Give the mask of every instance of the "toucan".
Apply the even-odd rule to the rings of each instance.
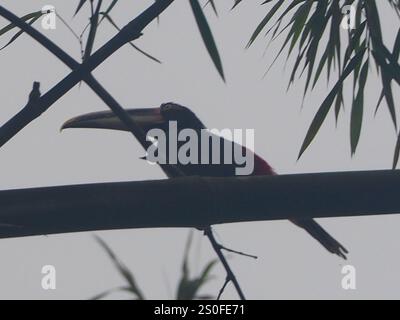
[[[178,133],[185,129],[191,129],[197,132],[207,129],[200,119],[188,108],[175,103],[164,103],[160,107],[152,108],[147,108],[129,109],[127,112],[134,122],[146,133],[153,129],[159,129],[167,133],[170,127],[169,124],[172,122],[176,123]],[[221,159],[220,163],[214,163],[211,161],[212,155],[212,149],[209,153],[210,161],[206,164],[200,161],[202,149],[199,147],[198,153],[199,161],[196,163],[191,163],[183,164],[178,162],[175,164],[165,165],[161,168],[169,178],[176,178],[176,168],[182,173],[187,176],[229,177],[228,176],[235,176],[237,167],[243,165],[236,163],[234,157],[230,164],[225,162],[223,149],[225,144],[233,142],[218,136],[221,148],[220,153]],[[119,119],[114,113],[105,111],[92,113],[79,116],[68,121],[63,125],[62,129],[71,128],[83,128],[106,129],[130,131]],[[305,230],[324,247],[331,253],[335,254],[344,259],[348,253],[347,249],[336,240],[313,219],[292,219],[290,221],[299,227]],[[266,160],[241,145],[243,153],[251,153],[254,157],[254,165],[251,175],[276,175],[276,173]],[[166,148],[166,164],[171,156],[168,152],[169,148]],[[149,144],[137,137],[143,147]],[[173,143],[178,143],[178,147],[184,143],[181,141],[177,142],[167,141],[168,144]]]

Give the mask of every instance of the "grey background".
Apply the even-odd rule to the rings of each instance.
[[[381,88],[375,70],[370,71],[373,79],[367,88],[365,123],[358,152],[354,158],[350,158],[349,133],[349,104],[337,127],[332,113],[312,146],[300,161],[296,163],[297,153],[313,115],[328,89],[323,80],[307,99],[304,108],[300,109],[304,79],[300,80],[290,91],[286,92],[291,63],[285,70],[281,59],[264,80],[262,74],[277,52],[279,41],[262,57],[266,41],[259,41],[249,50],[243,50],[250,34],[268,9],[259,6],[259,1],[244,1],[239,10],[229,11],[231,1],[219,1],[220,19],[215,18],[209,7],[207,12],[222,56],[227,78],[225,85],[218,76],[205,50],[187,1],[178,0],[161,17],[160,25],[152,23],[137,44],[164,61],[162,65],[156,64],[126,46],[116,53],[95,71],[95,75],[120,103],[127,107],[158,106],[161,102],[174,101],[191,107],[210,128],[255,128],[256,151],[268,160],[279,173],[295,173],[352,170],[385,169],[390,167],[396,137],[388,113],[384,109],[374,118],[373,112]],[[219,237],[225,245],[259,255],[256,261],[232,255],[230,261],[248,297],[255,299],[300,298],[400,298],[400,216],[380,217],[325,219],[320,222],[351,251],[349,263],[357,267],[357,291],[341,290],[341,269],[345,262],[327,252],[307,234],[286,221],[224,225],[215,227]],[[60,133],[60,125],[70,117],[96,110],[105,110],[106,106],[84,85],[77,86],[55,104],[51,109],[0,150],[0,188],[5,189],[94,182],[153,179],[160,179],[164,176],[158,168],[138,159],[143,153],[138,143],[127,134],[114,132],[73,130]],[[5,240],[0,240],[0,298],[47,299],[74,298],[85,299],[101,291],[124,283],[90,233],[81,233]],[[178,278],[184,245],[189,231],[180,229],[98,232],[133,271],[148,298],[172,298]],[[69,69],[27,36],[22,36],[15,44],[0,53],[0,124],[16,113],[25,103],[34,80],[40,81],[43,93],[65,76]],[[87,8],[72,20],[77,1],[21,1],[1,0],[2,4],[20,15],[38,10],[45,4],[52,4],[79,32],[87,21]],[[78,59],[79,44],[69,31],[58,21],[57,29],[43,32]],[[122,1],[114,10],[113,17],[121,26],[154,1]],[[214,256],[206,239],[197,231],[192,259],[194,270],[198,270]],[[41,267],[47,264],[55,265],[57,272],[57,290],[47,292],[41,288]],[[398,20],[382,2],[385,35],[391,40],[397,31]],[[217,293],[224,280],[224,271],[219,265],[214,272],[216,278],[204,288],[203,293]],[[105,22],[97,39],[97,47],[107,41],[116,31]],[[234,290],[230,286],[223,297],[236,298]],[[117,293],[114,298],[127,297]],[[0,19],[1,27],[7,23]]]

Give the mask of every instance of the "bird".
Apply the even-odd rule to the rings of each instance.
[[[187,107],[174,103],[169,102],[155,108],[143,108],[127,109],[126,111],[133,121],[146,133],[153,129],[160,129],[167,133],[170,127],[169,124],[172,122],[176,123],[178,133],[185,129],[192,129],[198,133],[202,130],[206,130],[207,128],[194,112]],[[243,164],[239,164],[234,160],[225,164],[223,149],[226,143],[233,143],[220,136],[215,137],[211,132],[211,135],[219,140],[221,161],[218,163],[212,163],[212,148],[210,148],[209,156],[210,160],[208,163],[200,162],[201,154],[201,148],[199,143],[198,155],[199,159],[198,163],[191,163],[183,164],[179,163],[163,166],[162,169],[169,178],[175,178],[177,174],[176,168],[186,176],[227,177],[236,175],[236,169]],[[130,131],[122,121],[110,111],[104,111],[87,114],[73,118],[63,124],[62,129],[77,128],[108,129],[123,131]],[[327,251],[340,257],[346,260],[347,258],[348,250],[334,238],[317,222],[313,219],[309,218],[301,219],[289,219],[292,223],[304,230],[322,245]],[[255,176],[269,176],[277,174],[270,164],[260,156],[245,147],[240,145],[242,152],[246,152],[254,155],[254,164],[253,169],[250,175]],[[168,154],[169,147],[165,149],[166,164],[172,155]],[[186,142],[182,141],[176,141],[178,149]],[[147,145],[137,137],[142,146]],[[239,146],[234,141],[234,146]],[[167,141],[168,145],[173,142]]]

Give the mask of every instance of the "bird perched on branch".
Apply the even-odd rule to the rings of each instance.
[[[158,129],[167,133],[167,145],[176,144],[178,150],[186,141],[170,141],[168,140],[171,121],[176,123],[178,133],[185,129],[192,129],[200,135],[200,131],[207,129],[201,121],[189,108],[172,103],[166,103],[157,108],[139,109],[126,110],[134,122],[146,133],[153,129]],[[234,158],[231,162],[225,160],[224,145],[233,143],[221,137],[220,137],[216,137],[219,141],[221,162],[213,164],[211,160],[215,151],[212,148],[210,139],[210,148],[208,156],[210,160],[206,165],[201,160],[201,153],[205,150],[198,146],[197,163],[189,163],[183,164],[178,162],[163,167],[164,172],[171,178],[176,177],[176,170],[169,170],[169,168],[176,167],[186,176],[196,176],[226,177],[236,175],[236,169],[244,164],[237,164]],[[110,129],[116,130],[129,131],[127,127],[111,112],[98,112],[77,117],[66,122],[62,128],[87,128]],[[318,224],[314,219],[292,219],[290,221],[307,232],[331,253],[346,259],[347,250]],[[254,157],[254,165],[251,175],[275,175],[276,173],[268,163],[262,158],[243,146],[240,146],[242,153],[251,153]],[[164,149],[167,164],[173,155],[170,152],[170,148]],[[144,141],[139,141],[142,145],[146,145]],[[212,138],[216,136],[211,134]],[[234,146],[239,146],[234,143]]]

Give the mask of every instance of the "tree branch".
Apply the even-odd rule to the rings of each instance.
[[[74,70],[54,87],[38,99],[36,106],[37,113],[31,113],[28,108],[24,107],[19,113],[0,128],[0,147],[6,143],[22,129],[46,110],[74,86],[82,80],[88,81],[89,86],[94,86],[98,91],[99,85],[89,73],[97,67],[123,45],[137,38],[141,35],[141,31],[151,22],[159,16],[174,0],[157,1],[136,18],[129,23],[115,36],[98,50],[82,64],[78,63],[56,45],[50,41],[33,28],[28,28],[27,24],[0,5],[0,14],[7,19],[11,21],[34,38],[58,57],[72,69]],[[137,127],[130,121],[122,109],[116,108],[116,114],[121,117],[124,122],[131,129],[141,136],[145,133],[137,131]],[[115,100],[111,102],[110,96],[107,104],[116,107]]]
[[[187,177],[176,179],[136,182],[99,184],[30,189],[0,191],[0,238],[87,231],[138,228],[188,227],[203,228],[209,225],[225,223],[288,219],[395,214],[400,213],[400,200],[398,189],[400,182],[400,171],[372,171],[365,172],[330,173],[255,177],[210,178],[200,177]]]

